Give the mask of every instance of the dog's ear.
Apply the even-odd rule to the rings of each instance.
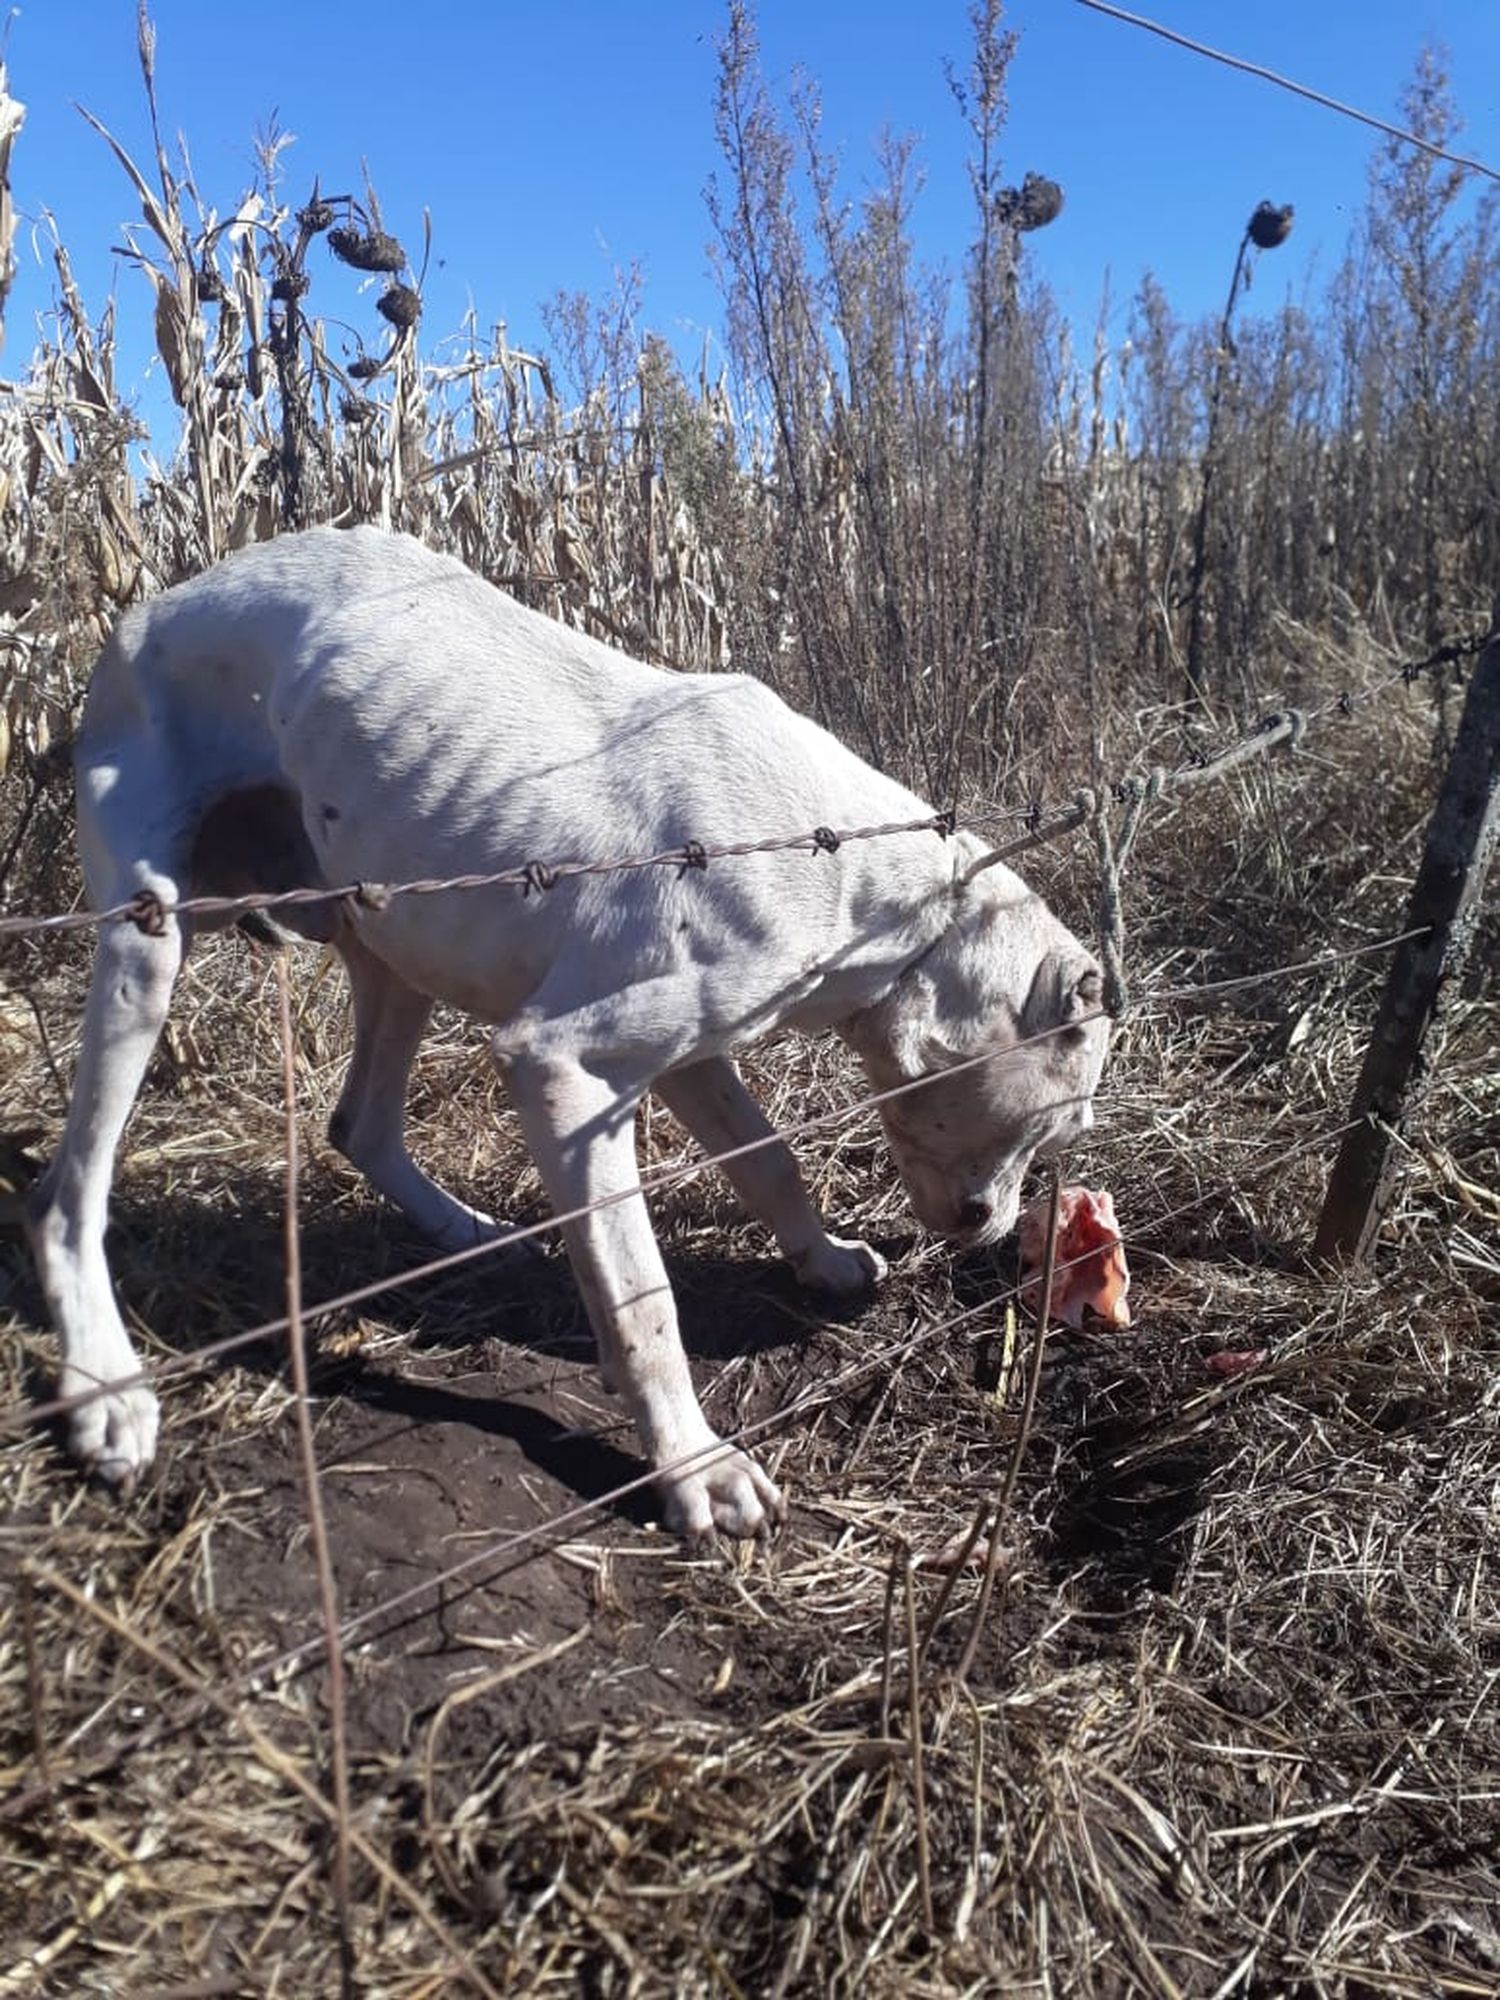
[[[1085,961],[1072,986],[1067,1003],[1067,1019],[1072,1024],[1076,1024],[1100,1012],[1104,1005],[1104,983],[1101,968],[1092,961]]]
[[[943,1064],[948,1058],[937,1034],[933,984],[923,966],[908,967],[884,998],[840,1024],[840,1032],[864,1063],[871,1077],[882,1086],[913,1078]]]
[[[1100,1012],[1103,1004],[1103,975],[1097,963],[1082,954],[1050,952],[1039,963],[1023,1012],[1023,1033],[1037,1036],[1062,1027],[1066,1032],[1064,1039],[1072,1040],[1083,1034],[1084,1025]]]

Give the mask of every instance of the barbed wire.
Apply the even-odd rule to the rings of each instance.
[[[599,860],[535,860],[493,871],[394,882],[360,881],[338,886],[248,892],[234,896],[201,895],[167,903],[150,889],[102,909],[38,915],[0,914],[0,939],[45,933],[66,933],[128,920],[149,935],[161,935],[168,918],[204,916],[233,919],[341,901],[379,914],[396,898],[505,887],[540,896],[568,880],[673,868],[681,875],[706,871],[713,862],[781,853],[835,854],[843,845],[930,831],[945,839],[959,831],[1022,823],[1026,833],[990,852],[983,865],[1009,860],[1072,832],[1099,815],[1106,797],[1117,803],[1141,805],[1171,789],[1183,789],[1217,779],[1240,764],[1286,742],[1298,748],[1308,727],[1334,713],[1346,718],[1375,695],[1397,685],[1411,685],[1434,668],[1455,664],[1483,649],[1490,635],[1479,631],[1446,641],[1423,658],[1405,663],[1366,689],[1345,690],[1310,711],[1292,707],[1272,711],[1216,752],[1197,750],[1174,766],[1161,765],[1117,779],[1102,792],[1084,787],[1068,805],[1046,812],[1038,798],[1025,805],[987,807],[961,816],[954,806],[907,820],[844,828],[823,825],[782,836],[712,844],[693,839],[664,850]]]
[[[885,1089],[864,1094],[851,1103],[786,1125],[734,1148],[680,1162],[641,1176],[636,1184],[576,1207],[512,1228],[302,1308],[301,1319],[305,1326],[394,1290],[437,1277],[548,1234],[587,1215],[642,1196],[663,1193],[706,1172],[772,1146],[852,1123],[889,1102],[917,1093],[933,1083],[1017,1059],[1040,1044],[1108,1015],[1101,1008],[1070,1022],[1041,1030],[1002,1049],[983,1052]],[[0,1435],[22,1431],[42,1421],[69,1414],[108,1395],[148,1382],[154,1384],[205,1368],[213,1361],[288,1333],[291,1321],[280,1315],[147,1368],[23,1410],[0,1413]],[[1166,988],[1148,997],[1159,1005],[1180,1005],[1269,982],[1330,969],[1388,951],[1423,933],[1409,930],[1366,943],[1247,974]]]
[[[1482,630],[1444,641],[1422,658],[1407,662],[1359,691],[1346,689],[1312,709],[1290,707],[1268,713],[1252,728],[1214,754],[1199,749],[1175,766],[1158,765],[1115,782],[1110,788],[1110,799],[1124,810],[1117,830],[1104,815],[1094,814],[1100,886],[1098,904],[1099,953],[1104,967],[1106,1001],[1111,1013],[1122,1020],[1131,1009],[1125,966],[1124,871],[1144,822],[1145,810],[1168,793],[1220,779],[1238,766],[1284,742],[1295,752],[1312,726],[1335,714],[1346,718],[1378,694],[1398,685],[1414,686],[1423,674],[1450,666],[1461,672],[1458,664],[1490,643],[1492,632]]]
[[[1426,674],[1445,667],[1457,667],[1483,650],[1493,634],[1488,630],[1476,630],[1444,641],[1421,658],[1402,663],[1360,688],[1347,688],[1311,707],[1289,706],[1267,712],[1256,724],[1217,752],[1195,751],[1173,766],[1156,766],[1147,774],[1130,774],[1110,786],[1111,796],[1120,804],[1137,797],[1143,786],[1156,795],[1171,788],[1184,789],[1220,778],[1236,766],[1284,742],[1298,749],[1308,729],[1334,715],[1347,718],[1382,694],[1399,686],[1412,687]]]
[[[1494,627],[1474,631],[1441,642],[1424,657],[1400,664],[1361,689],[1345,689],[1310,712],[1309,721],[1316,721],[1333,712],[1347,718],[1358,707],[1398,686],[1413,687],[1423,675],[1447,667],[1453,667],[1460,685],[1464,679],[1463,662],[1479,654],[1496,635]]]
[[[955,811],[938,811],[912,820],[841,829],[822,826],[789,835],[713,846],[692,839],[670,849],[603,860],[535,860],[493,871],[388,883],[361,881],[340,886],[299,888],[274,892],[249,892],[232,897],[205,895],[166,903],[151,889],[99,911],[77,911],[50,916],[0,918],[0,937],[32,931],[71,931],[114,921],[130,921],[149,934],[160,934],[168,917],[207,915],[237,917],[344,900],[379,913],[398,897],[515,886],[523,895],[542,894],[568,879],[674,868],[681,874],[706,870],[711,861],[782,852],[834,853],[845,844],[916,832],[935,832],[945,839],[957,829]],[[1007,819],[1018,815],[1004,812],[991,816]]]

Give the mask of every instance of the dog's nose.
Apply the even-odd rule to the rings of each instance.
[[[977,1231],[989,1221],[993,1214],[993,1205],[988,1199],[978,1196],[969,1196],[962,1201],[958,1210],[958,1221],[960,1228],[966,1231]]]

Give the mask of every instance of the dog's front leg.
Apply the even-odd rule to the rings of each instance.
[[[573,1064],[530,1057],[507,1062],[510,1089],[538,1169],[559,1214],[587,1207],[588,1212],[563,1225],[563,1234],[607,1374],[627,1400],[656,1478],[669,1527],[694,1540],[720,1531],[737,1537],[763,1536],[781,1518],[784,1506],[778,1490],[752,1458],[718,1439],[699,1407],[678,1329],[675,1305],[640,1190],[633,1119],[641,1089]]]
[[[837,1297],[857,1297],[886,1276],[885,1260],[865,1242],[832,1237],[809,1196],[795,1159],[744,1085],[731,1059],[722,1056],[705,1059],[656,1079],[653,1090],[710,1156],[753,1147],[723,1162],[723,1171],[748,1211],[771,1228],[778,1245],[802,1283]]]

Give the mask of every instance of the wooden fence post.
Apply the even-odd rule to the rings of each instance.
[[[1497,598],[1491,633],[1472,677],[1450,761],[1428,831],[1427,841],[1403,928],[1421,933],[1397,948],[1349,1114],[1359,1123],[1346,1133],[1328,1187],[1314,1242],[1315,1257],[1363,1262],[1371,1255],[1392,1191],[1394,1154],[1409,1090],[1421,1075],[1423,1046],[1449,984],[1462,968],[1476,923],[1478,898],[1500,823],[1500,602]]]

